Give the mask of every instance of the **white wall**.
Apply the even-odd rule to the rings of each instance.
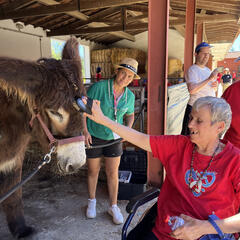
[[[22,25],[23,27],[20,32],[17,28],[15,24],[12,20],[5,20],[0,22],[0,55],[3,56],[13,57],[20,58],[26,60],[35,60],[41,57],[49,57],[51,52],[50,49],[50,42],[49,38],[46,38],[46,33],[40,28],[34,28],[30,25],[26,26]]]
[[[171,29],[169,29],[168,46],[168,56],[172,58],[177,58],[181,60],[183,64],[184,60],[184,42],[185,40],[183,36],[175,30]]]
[[[170,29],[169,28],[168,47],[168,53],[169,57],[173,58],[177,58],[181,60],[183,63],[184,57],[184,39],[176,30]],[[136,41],[134,42],[127,40],[122,40],[115,43],[110,46],[114,47],[121,47],[134,48],[142,50],[146,52],[148,51],[148,31],[135,35]]]
[[[135,42],[134,42],[127,40],[122,40],[115,43],[110,46],[114,47],[129,48],[134,48],[142,50],[146,52],[147,52],[148,46],[148,31],[141,33],[135,36]]]
[[[46,32],[41,28],[35,28],[31,25],[24,26],[22,23],[23,28],[19,31],[15,23],[11,20],[4,20],[0,22],[0,55],[3,56],[13,57],[20,58],[26,60],[35,60],[41,57],[51,57],[51,48],[50,37],[46,37]],[[87,46],[91,49],[101,48],[105,48],[105,45],[97,44],[93,42],[78,39],[80,44]],[[63,40],[67,40],[70,36],[58,36],[53,38]]]
[[[41,28],[35,28],[31,25],[26,26],[22,23],[22,29],[19,30],[16,25],[12,20],[5,20],[0,22],[0,56],[14,57],[25,60],[32,60],[34,61],[42,57],[51,58],[51,38],[46,36],[46,32]],[[103,48],[106,48],[106,46],[92,42],[84,40],[79,39],[78,40],[80,44],[86,46],[85,50],[86,62],[86,77],[90,79],[90,54],[87,50]],[[64,40],[66,41],[70,36],[58,36],[54,39]]]

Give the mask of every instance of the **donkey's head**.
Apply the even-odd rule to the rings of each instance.
[[[65,45],[62,56],[62,60],[48,59],[40,59],[37,63],[24,61],[15,59],[4,58],[0,58],[0,77],[1,87],[10,94],[15,94],[22,102],[26,102],[30,113],[37,111],[52,134],[57,139],[71,138],[83,134],[83,116],[74,108],[73,104],[74,98],[79,97],[85,94],[84,86],[81,80],[81,63],[78,48],[78,43],[75,38],[71,38]],[[86,160],[84,141],[77,141],[66,143],[62,145],[58,145],[56,151],[60,169],[66,173],[70,173],[74,172],[84,164]],[[33,133],[42,146],[48,146],[48,139],[38,121],[34,119],[33,126]]]

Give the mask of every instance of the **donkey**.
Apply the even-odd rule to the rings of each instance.
[[[81,79],[81,63],[78,48],[78,43],[75,38],[71,38],[65,44],[62,55],[62,60],[48,59],[41,59],[36,62],[25,61],[11,58],[0,57],[0,198],[21,180],[22,172],[22,166],[26,149],[31,140],[37,140],[41,146],[43,151],[47,153],[50,151],[49,141],[51,146],[55,145],[59,168],[63,173],[72,173],[78,170],[86,161],[84,138],[82,135],[84,124],[83,115],[74,107],[73,102],[74,98],[79,97],[86,94]],[[13,236],[17,238],[25,237],[32,234],[35,230],[31,227],[26,225],[23,211],[22,194],[22,190],[19,189],[1,203],[7,220],[8,227]],[[41,122],[46,126],[43,128]]]

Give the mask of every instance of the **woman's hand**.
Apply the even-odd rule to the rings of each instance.
[[[92,145],[92,138],[87,129],[84,129],[83,133],[85,137],[85,144],[87,147],[88,149],[90,146],[91,143]]]
[[[213,71],[212,72],[209,77],[211,80],[216,80],[217,78],[218,70],[216,69]]]
[[[92,108],[91,111],[92,109],[92,114],[90,115],[86,113],[83,114],[88,117],[90,119],[96,122],[101,124],[104,123],[104,119],[105,117],[100,107],[100,101],[96,100],[93,100]],[[86,104],[86,100],[84,98],[83,100],[84,104]]]
[[[216,79],[215,81],[213,81],[211,82],[211,86],[212,88],[216,88],[218,85],[218,83]]]
[[[208,228],[212,228],[211,227],[210,223],[206,220],[201,220],[195,219],[186,215],[182,214],[180,216],[184,221],[184,225],[178,228],[170,234],[172,237],[176,239],[193,240],[200,238],[202,235],[207,234],[208,234]]]

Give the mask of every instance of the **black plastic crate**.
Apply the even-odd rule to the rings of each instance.
[[[119,182],[118,199],[119,200],[129,200],[134,197],[142,193],[146,190],[146,186],[147,178],[146,174],[133,173],[131,177],[130,182],[128,183]]]
[[[128,151],[124,150],[122,155],[121,158],[119,169],[120,170],[128,170],[133,172],[131,173],[141,173],[146,175],[147,169],[147,155],[146,151],[141,151],[143,150],[137,151]]]

